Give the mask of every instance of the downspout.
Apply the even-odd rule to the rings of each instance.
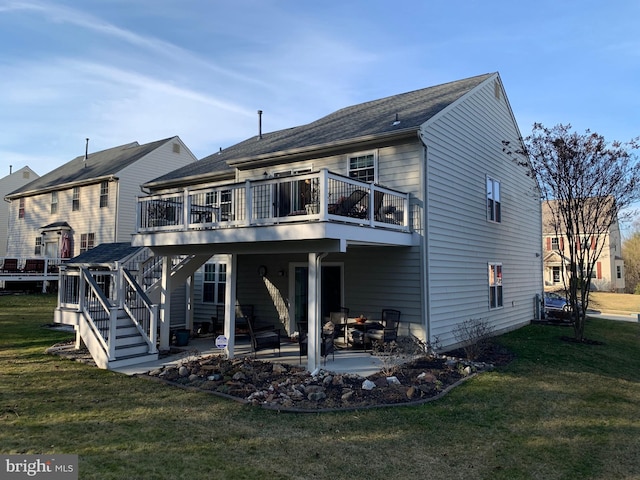
[[[430,256],[428,236],[429,215],[428,162],[428,148],[424,132],[419,130],[418,135],[423,147],[422,153],[421,172],[422,193],[423,201],[421,216],[420,220],[422,224],[422,231],[420,247],[421,265],[421,284],[422,288],[421,303],[422,311],[425,312],[424,323],[426,335],[427,344],[430,345],[432,341],[431,334],[431,318],[430,285]]]

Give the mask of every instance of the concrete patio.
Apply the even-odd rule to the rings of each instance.
[[[336,343],[335,357],[329,354],[324,364],[324,357],[320,368],[337,373],[346,373],[355,374],[366,377],[380,371],[382,367],[382,360],[368,352],[358,349],[344,348],[342,344]],[[175,365],[183,361],[186,357],[195,355],[201,357],[220,354],[223,352],[215,346],[215,338],[211,336],[189,338],[188,346],[178,347],[181,351],[162,358],[156,361],[113,369],[115,371],[129,375],[142,374],[163,366]],[[300,357],[298,343],[282,338],[280,355],[272,350],[263,350],[258,352],[255,358],[270,362],[306,366],[307,356]],[[237,336],[235,347],[235,357],[244,357],[249,356],[253,357],[249,337]]]

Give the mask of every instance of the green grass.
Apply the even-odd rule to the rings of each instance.
[[[266,411],[201,393],[188,392],[138,378],[132,378],[43,354],[46,347],[71,337],[41,327],[52,320],[54,296],[0,297],[0,452],[5,453],[78,453],[81,479],[310,479],[365,478],[372,480],[396,478],[461,479],[640,479],[638,440],[640,433],[640,327],[637,323],[588,320],[586,337],[603,341],[601,347],[561,342],[560,336],[572,334],[566,327],[533,325],[500,337],[499,341],[516,353],[517,359],[507,367],[479,375],[437,402],[415,407],[401,407],[340,413],[288,414]]]

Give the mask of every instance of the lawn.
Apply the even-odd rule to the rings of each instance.
[[[607,312],[636,313],[640,313],[640,295],[603,292],[591,292],[589,296],[590,301],[589,306],[590,308]]]
[[[640,324],[589,319],[585,335],[605,343],[599,346],[565,343],[559,337],[573,333],[569,327],[532,325],[500,337],[498,341],[516,353],[517,359],[506,367],[477,376],[438,401],[424,405],[337,413],[285,414],[251,407],[202,393],[184,391],[138,378],[132,378],[43,354],[45,348],[70,336],[41,327],[51,320],[55,297],[37,295],[0,297],[0,451],[4,453],[78,453],[81,479],[312,479],[365,478],[372,480],[396,478],[461,479],[640,479],[638,440],[640,433]]]

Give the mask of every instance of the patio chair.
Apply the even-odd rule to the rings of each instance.
[[[323,363],[326,365],[328,355],[332,353],[332,359],[335,360],[335,355],[334,338],[335,330],[323,327],[321,335],[321,355],[324,361]],[[302,356],[306,356],[308,353],[308,339],[307,322],[298,322],[298,329],[299,337],[298,335],[299,351],[299,362],[302,363]]]
[[[216,314],[211,317],[212,327],[212,332],[215,337],[220,334],[224,334],[225,305],[216,305]]]
[[[24,272],[33,273],[44,273],[45,263],[43,259],[27,259],[25,263]]]
[[[331,206],[329,212],[336,215],[352,217],[363,218],[366,216],[366,205],[362,205],[362,201],[368,194],[366,191],[358,189],[353,191],[350,195],[337,203]]]
[[[19,271],[18,266],[18,259],[14,258],[6,258],[3,263],[2,271],[4,272],[11,273],[15,273]]]
[[[347,343],[347,330],[348,312],[341,311],[339,312],[330,312],[330,319],[333,324],[335,329],[335,333],[334,338],[342,336],[344,337],[344,342]]]
[[[269,327],[258,330],[254,329],[253,320],[249,320],[248,323],[249,331],[251,339],[252,350],[255,358],[258,351],[268,349],[278,350],[278,357],[281,353],[280,348],[280,329]]]
[[[364,341],[365,347],[367,342],[371,343],[376,342],[380,344],[388,343],[397,340],[399,323],[401,312],[393,309],[383,309],[381,313],[381,320],[380,322],[383,327],[382,329],[377,328],[365,330],[364,337]]]

